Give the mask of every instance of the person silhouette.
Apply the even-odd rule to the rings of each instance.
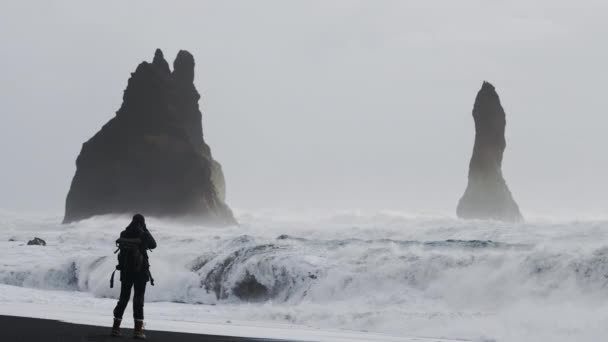
[[[129,301],[132,287],[134,289],[133,304],[134,328],[133,337],[137,339],[146,339],[144,332],[144,314],[143,310],[146,285],[148,281],[151,281],[151,286],[155,284],[150,272],[150,266],[147,251],[157,247],[156,242],[149,231],[146,226],[144,217],[140,214],[136,214],[129,225],[121,232],[120,237],[116,242],[118,247],[118,264],[115,268],[120,271],[121,290],[119,300],[113,311],[114,319],[111,335],[117,337],[121,336],[120,327],[123,315]],[[113,285],[113,273],[111,281],[111,288]]]

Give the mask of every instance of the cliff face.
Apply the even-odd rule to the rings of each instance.
[[[519,221],[523,219],[518,206],[515,202],[507,186],[502,174],[501,166],[506,143],[504,134],[506,125],[505,114],[495,89],[490,83],[484,82],[476,98],[473,110],[476,132],[474,146],[469,168],[468,185],[464,194],[458,203],[457,214],[460,218],[473,219],[492,219],[504,221]]]
[[[161,51],[157,49],[152,63],[142,62],[132,74],[123,96],[123,102],[115,117],[103,126],[91,139],[84,143],[76,162],[77,169],[67,196],[64,222],[70,222],[102,214],[139,212],[145,215],[177,217],[187,216],[212,224],[232,224],[236,221],[224,200],[225,186],[221,166],[212,157],[210,149],[203,139],[202,116],[198,104],[200,96],[194,85],[194,58],[188,51],[180,51],[175,59],[172,73]]]

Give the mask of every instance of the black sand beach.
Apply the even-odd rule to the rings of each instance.
[[[87,342],[91,341],[98,342],[115,342],[128,340],[132,340],[132,329],[122,329],[123,337],[119,338],[114,338],[109,336],[110,330],[110,326],[105,327],[74,324],[51,320],[6,316],[0,316],[0,341],[7,342]],[[203,335],[172,332],[156,331],[146,331],[147,341],[160,342],[160,341],[193,342],[242,342],[251,341],[262,342],[266,341],[271,342],[282,342],[279,340]]]

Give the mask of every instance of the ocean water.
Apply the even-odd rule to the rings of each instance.
[[[314,213],[244,212],[239,215],[240,226],[220,228],[204,227],[190,223],[148,219],[148,225],[159,245],[150,255],[156,286],[147,288],[147,302],[164,302],[213,307],[227,317],[273,322],[286,322],[324,329],[344,329],[392,334],[459,338],[480,341],[601,341],[608,333],[608,221],[531,219],[524,224],[458,220],[450,216],[412,215],[396,212],[344,212]],[[118,288],[109,289],[109,278],[116,264],[114,240],[129,221],[128,217],[100,217],[69,225],[60,225],[61,217],[0,212],[0,284],[35,290],[39,298],[41,290],[71,291],[76,296],[88,295],[100,298],[118,298]],[[26,242],[36,236],[46,240],[47,246],[27,246]],[[34,300],[21,292],[24,303]]]

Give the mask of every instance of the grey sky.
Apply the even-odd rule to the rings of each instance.
[[[524,214],[569,215],[601,214],[608,204],[608,164],[605,104],[608,51],[606,47],[608,4],[604,1],[487,1],[347,1],[40,1],[36,3],[3,0],[0,4],[0,62],[2,66],[0,144],[2,162],[0,209],[61,212],[81,144],[93,135],[119,108],[128,77],[141,60],[151,60],[156,47],[162,48],[170,64],[179,48],[191,51],[196,59],[196,85],[201,93],[204,131],[215,157],[223,164],[228,184],[228,202],[234,208],[345,208],[392,209],[412,212],[437,211],[452,214],[464,189],[474,133],[471,113],[474,97],[484,79],[494,83],[507,113],[507,149],[502,171]]]

